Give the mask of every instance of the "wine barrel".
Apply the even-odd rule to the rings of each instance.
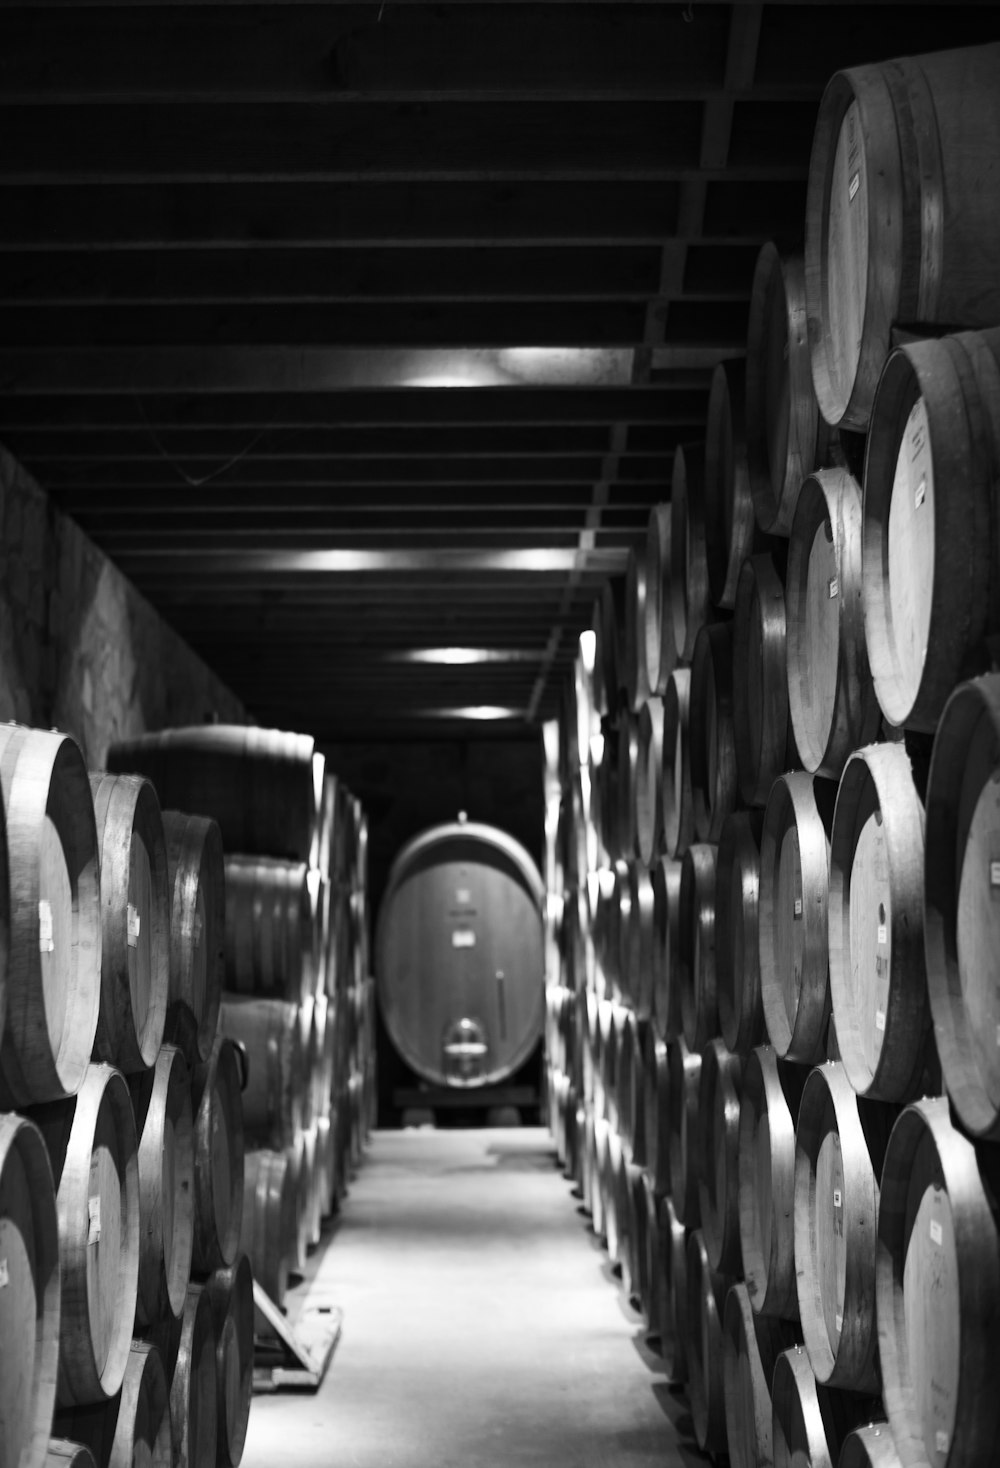
[[[317,1119],[317,1165],[321,1220],[333,1214],[337,1205],[336,1151],[335,1138],[335,1119],[331,1111]]]
[[[62,1296],[58,1397],[60,1407],[101,1402],[115,1394],[122,1384],[136,1310],[139,1258],[139,1177],[136,1130],[127,1084],[119,1072],[103,1064],[90,1064],[77,1097],[33,1108],[32,1117],[45,1139],[56,1187]]]
[[[622,857],[627,860],[632,860],[639,854],[636,818],[636,792],[638,773],[639,749],[638,718],[628,709],[623,709],[619,715],[616,746],[617,774],[616,786],[618,807],[615,822],[618,844]]]
[[[593,675],[594,704],[598,716],[614,716],[619,706],[619,691],[624,685],[624,653],[625,577],[619,576],[605,579],[595,603],[592,624],[595,640],[595,659]]]
[[[862,587],[862,497],[859,483],[843,468],[818,471],[803,482],[790,532],[786,585],[788,702],[793,732],[800,760],[807,771],[838,778],[852,750],[875,739],[880,723],[880,711],[871,677],[865,640]]]
[[[705,450],[703,444],[689,444],[677,448],[674,455],[671,490],[670,571],[670,605],[676,658],[686,664],[691,659],[698,630],[713,618],[706,555],[705,511]]]
[[[307,1262],[310,1221],[310,1206],[312,1190],[312,1179],[305,1131],[300,1129],[285,1150],[288,1157],[294,1194],[295,1210],[295,1227],[290,1249],[289,1266],[291,1272],[302,1275]],[[563,1108],[565,1116],[566,1103],[565,1099],[569,1085],[568,1078],[563,1077]]]
[[[203,1276],[232,1264],[237,1256],[241,1232],[244,1189],[244,1134],[239,1051],[231,1039],[218,1037],[207,1061],[196,1066],[192,1074],[192,1101],[194,1117],[194,1231],[192,1256],[194,1270]]]
[[[282,1147],[289,1145],[302,1125],[308,1081],[305,1071],[301,1029],[297,1007],[280,1000],[260,999],[226,994],[221,1007],[221,1027],[224,1034],[242,1046],[246,1053],[248,1075],[242,1099],[243,1127],[247,1140],[258,1146]]]
[[[668,1195],[659,1202],[661,1248],[659,1260],[662,1280],[661,1308],[660,1351],[667,1381],[674,1386],[687,1382],[689,1338],[687,1306],[687,1231],[677,1217],[672,1199]]]
[[[731,611],[735,605],[737,584],[743,562],[757,550],[766,548],[764,538],[757,529],[748,468],[744,406],[745,394],[745,363],[741,358],[719,362],[713,372],[707,415],[704,479],[706,555],[711,598],[717,608]]]
[[[215,1343],[217,1396],[216,1401],[217,1442],[215,1455],[206,1459],[228,1468],[239,1468],[245,1442],[251,1400],[254,1352],[254,1314],[252,1273],[247,1256],[241,1254],[231,1267],[213,1272],[205,1283],[204,1292],[210,1306]]]
[[[795,1345],[794,1328],[785,1322],[754,1313],[746,1285],[738,1281],[730,1287],[726,1300],[722,1323],[723,1379],[727,1442],[731,1468],[759,1468],[772,1463],[772,1415],[771,1382],[777,1357],[783,1351]]]
[[[794,1233],[799,1309],[805,1343],[816,1380],[828,1385],[877,1394],[875,1299],[876,1232],[881,1168],[895,1110],[857,1099],[842,1063],[828,1063],[811,1071],[802,1094],[797,1123],[794,1204]]]
[[[644,1172],[642,1176],[642,1196],[645,1212],[642,1229],[644,1252],[642,1279],[643,1291],[640,1303],[646,1323],[648,1336],[660,1339],[661,1323],[667,1302],[663,1282],[663,1274],[661,1263],[662,1244],[660,1234],[659,1200],[649,1174]]]
[[[603,1117],[594,1115],[594,1142],[591,1195],[591,1225],[595,1234],[599,1240],[606,1242],[607,1234],[607,1209],[605,1185],[609,1128],[607,1121]]]
[[[618,1180],[622,1157],[622,1144],[619,1134],[609,1127],[602,1153],[601,1186],[604,1217],[604,1236],[611,1265],[621,1265],[627,1233],[627,1216],[621,1216],[621,1201],[618,1189]]]
[[[164,829],[158,801],[151,783],[139,777],[90,774],[100,852],[102,924],[101,1000],[93,1057],[115,1065],[126,1074],[145,1071],[154,1064],[163,1037],[168,998],[170,963],[170,894]]]
[[[674,1212],[679,1222],[689,1229],[697,1227],[700,1220],[699,1199],[700,1165],[698,1134],[698,1104],[702,1058],[700,1053],[689,1051],[683,1037],[678,1037],[667,1045],[670,1191]]]
[[[709,1041],[703,1050],[699,1084],[698,1115],[699,1150],[703,1161],[699,1183],[699,1209],[701,1229],[711,1267],[718,1273],[733,1276],[741,1275],[739,1196],[739,1135],[743,1062],[740,1056],[729,1053],[721,1039]]]
[[[312,998],[317,988],[318,946],[306,865],[271,859],[227,855],[225,859],[225,971],[228,990],[300,1003]]]
[[[828,854],[836,787],[831,783],[798,772],[776,780],[766,807],[761,837],[758,921],[762,1000],[769,1039],[779,1057],[807,1064],[823,1058],[830,1007],[828,935]]]
[[[31,1122],[15,1115],[0,1115],[0,1242],[4,1263],[4,1287],[0,1292],[0,1340],[19,1357],[16,1370],[13,1361],[0,1373],[0,1461],[22,1468],[38,1468],[44,1463],[55,1401],[60,1331],[61,1282],[55,1189],[50,1162],[42,1137]]]
[[[984,1151],[978,1161],[975,1147],[951,1126],[947,1100],[935,1097],[910,1104],[895,1123],[885,1158],[881,1183],[876,1274],[878,1340],[886,1411],[901,1460],[962,1468],[994,1461],[1000,1433],[1000,1396],[997,1392],[995,1366],[1000,1346],[1000,1236],[991,1203],[997,1197],[995,1160]],[[989,1169],[985,1188],[979,1165]]]
[[[666,1042],[657,1037],[654,1027],[650,1024],[643,1027],[643,1049],[644,1115],[643,1130],[645,1149],[645,1163],[654,1193],[659,1196],[669,1190],[670,1182],[669,1138],[667,1118],[669,1091],[669,1077]]]
[[[168,1312],[176,1317],[181,1313],[191,1269],[194,1229],[194,1154],[191,1079],[183,1054],[173,1046],[163,1046],[152,1071],[130,1078],[129,1085],[138,1140],[139,1226],[139,1260],[136,1322],[140,1327],[153,1324]]]
[[[772,1447],[774,1468],[834,1468],[844,1439],[852,1429],[870,1417],[873,1405],[870,1398],[831,1389],[817,1383],[803,1347],[796,1346],[778,1355],[772,1380]]]
[[[211,1304],[202,1286],[194,1283],[188,1287],[183,1313],[179,1348],[170,1388],[170,1405],[175,1464],[183,1468],[197,1468],[215,1463],[217,1448],[217,1396],[216,1343]]]
[[[663,702],[663,718],[661,788],[663,844],[668,855],[677,860],[683,856],[694,836],[694,812],[691,773],[689,735],[690,687],[691,674],[688,669],[676,668],[670,676]]]
[[[687,1240],[688,1392],[696,1441],[702,1450],[714,1454],[724,1453],[727,1445],[723,1363],[722,1318],[730,1281],[712,1269],[701,1229],[696,1229]]]
[[[171,901],[169,1007],[165,1038],[181,1044],[189,1028],[178,1022],[177,1011],[189,1013],[195,1019],[194,1048],[185,1054],[190,1064],[207,1058],[216,1035],[225,965],[225,900],[224,863],[220,829],[212,820],[172,810],[163,811]]]
[[[615,1048],[614,1079],[616,1094],[616,1129],[623,1144],[631,1150],[633,1131],[633,1088],[632,1075],[635,1053],[634,1031],[635,1023],[633,1012],[623,1004],[614,1008],[614,1033],[613,1043]]]
[[[804,261],[801,253],[780,254],[774,243],[767,242],[758,255],[751,290],[746,367],[746,448],[751,493],[758,525],[770,534],[789,535],[802,482],[826,459],[832,434],[819,413],[812,378],[807,322]]]
[[[745,561],[738,579],[733,640],[733,713],[737,768],[742,798],[747,805],[765,805],[773,783],[790,765],[790,733],[786,660],[786,614],[782,582],[771,555],[759,554]]]
[[[676,663],[676,648],[674,639],[671,603],[671,537],[672,507],[669,502],[654,506],[650,513],[647,534],[646,561],[645,640],[647,678],[651,694],[663,695],[667,681]]]
[[[883,1421],[855,1428],[844,1440],[837,1468],[903,1468],[902,1461],[896,1448],[892,1433],[887,1423]]]
[[[85,1445],[58,1438],[53,1438],[49,1440],[44,1460],[45,1468],[96,1468],[92,1452]]]
[[[662,858],[652,867],[653,897],[653,953],[652,976],[653,983],[652,1018],[657,1034],[664,1040],[674,1038],[681,1030],[679,957],[678,952],[681,863],[668,858]]]
[[[715,948],[715,900],[717,848],[707,844],[696,844],[688,849],[682,862],[679,901],[678,953],[680,980],[680,1003],[684,1037],[689,1049],[700,1051],[718,1031]]]
[[[725,819],[738,803],[739,793],[733,714],[733,631],[731,623],[714,623],[701,629],[695,643],[690,677],[688,727],[690,770],[694,831],[697,841],[718,843]]]
[[[284,1303],[290,1266],[294,1261],[297,1231],[297,1205],[294,1176],[287,1153],[265,1149],[247,1152],[245,1159],[243,1204],[240,1249],[250,1260],[253,1278],[280,1309]]]
[[[635,1178],[638,1170],[633,1163],[628,1145],[622,1140],[617,1159],[616,1184],[616,1208],[618,1227],[618,1263],[620,1267],[623,1291],[627,1299],[633,1302],[638,1300],[641,1284],[638,1267],[641,1241],[639,1234],[639,1220],[636,1213]]]
[[[957,322],[988,327],[1000,320],[1000,268],[992,244],[1000,228],[1000,195],[990,169],[1000,150],[1000,43],[885,62],[838,72],[827,85],[818,113],[809,171],[805,255],[807,310],[814,382],[821,411],[828,422],[866,431],[879,374],[889,350],[891,326],[898,322]]]
[[[867,648],[878,702],[890,723],[933,733],[950,691],[970,671],[984,670],[991,661],[983,639],[1000,631],[996,586],[995,485],[1000,452],[1000,328],[900,346],[887,360],[876,394],[865,479],[863,535],[863,567]]]
[[[647,867],[651,866],[659,853],[662,840],[662,789],[664,714],[663,698],[654,695],[649,698],[643,706],[638,719],[638,743],[635,785],[635,826],[638,855]]]
[[[120,1393],[106,1403],[80,1407],[57,1414],[56,1425],[60,1433],[79,1441],[89,1449],[99,1468],[130,1468],[141,1464],[145,1468],[173,1468],[174,1456],[168,1383],[160,1353],[154,1345],[135,1340],[129,1349]]]
[[[101,997],[102,932],[99,845],[86,767],[80,749],[69,736],[7,725],[0,727],[0,781],[6,825],[5,839],[0,839],[0,980],[2,1035],[0,1046],[0,1107],[10,1109],[73,1095],[83,1083],[94,1045]]]
[[[1000,676],[995,675],[962,685],[947,702],[935,739],[927,788],[924,884],[924,923],[928,995],[944,1080],[963,1127],[974,1135],[1000,1141],[1000,1049],[995,1042],[1000,1030],[1000,998],[995,981],[996,955],[1000,948],[1000,870],[995,859],[1000,853],[1000,756]]]
[[[923,1068],[928,1011],[923,931],[924,813],[914,785],[909,758],[903,744],[889,743],[861,749],[849,759],[839,786],[830,845],[829,910],[830,985],[840,1052],[851,1084],[859,1094],[886,1101],[906,1100],[913,1092]]]
[[[636,715],[651,692],[647,670],[645,636],[646,630],[647,574],[645,552],[634,547],[629,550],[626,567],[624,646],[624,665],[626,698],[629,709]]]
[[[732,813],[723,824],[716,861],[715,929],[716,988],[719,1023],[723,1038],[730,1051],[745,1054],[765,1037],[759,959],[758,914],[762,817],[758,810]]]
[[[754,1048],[744,1065],[739,1134],[739,1205],[741,1254],[749,1297],[756,1313],[796,1321],[799,1315],[794,1234],[795,1128],[803,1085],[809,1072],[803,1067],[779,1060],[770,1046]]]
[[[414,838],[395,859],[379,910],[376,969],[381,1013],[392,1044],[419,1076],[438,1084],[489,1084],[507,1077],[527,1059],[542,1033],[543,1007],[543,884],[529,853],[502,830],[469,822],[436,827]]]
[[[314,851],[326,765],[311,736],[241,725],[209,724],[164,730],[113,744],[108,752],[108,769],[117,773],[141,773],[154,782],[163,808],[189,811],[217,822],[226,851],[260,854],[308,863]]]
[[[623,923],[622,937],[624,951],[622,955],[623,987],[629,995],[633,1009],[640,1020],[648,1020],[651,1014],[653,995],[653,948],[655,939],[653,882],[646,867],[637,861],[628,865],[629,900],[627,922]]]

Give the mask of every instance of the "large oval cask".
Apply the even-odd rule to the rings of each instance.
[[[226,985],[231,991],[301,1003],[311,998],[316,990],[318,944],[306,865],[272,859],[230,855],[225,856],[225,943]]]
[[[704,483],[706,556],[711,599],[717,609],[732,610],[735,606],[737,583],[744,560],[767,545],[757,528],[748,470],[745,413],[745,362],[741,359],[728,359],[717,364],[713,372],[707,415]]]
[[[702,1053],[698,1106],[699,1150],[703,1160],[699,1188],[699,1207],[701,1227],[710,1263],[717,1272],[736,1277],[742,1273],[739,1218],[739,1145],[740,1101],[743,1066],[742,1057],[729,1052],[721,1038],[707,1043]]]
[[[702,627],[696,640],[690,676],[688,729],[690,773],[695,838],[700,841],[718,843],[725,820],[738,803],[739,793],[733,708],[733,624],[719,622]]]
[[[790,765],[790,732],[786,659],[786,619],[784,589],[772,556],[760,553],[744,561],[737,586],[733,642],[733,710],[736,757],[741,796],[747,805],[765,806],[772,784]]]
[[[743,811],[730,814],[723,825],[716,862],[715,928],[716,988],[720,1030],[729,1050],[745,1054],[765,1037],[759,962],[758,915],[760,864],[760,839],[763,821],[760,811]]]
[[[151,1072],[130,1079],[129,1085],[138,1139],[140,1243],[136,1321],[139,1326],[153,1325],[166,1314],[180,1315],[191,1270],[194,1230],[194,1156],[191,1078],[182,1053],[173,1046],[163,1046]]]
[[[217,1397],[216,1411],[217,1433],[216,1462],[227,1468],[239,1468],[245,1442],[251,1400],[254,1351],[254,1314],[252,1273],[248,1257],[242,1253],[231,1267],[214,1271],[205,1282],[205,1292],[211,1308],[215,1342]]]
[[[689,1397],[696,1441],[701,1449],[714,1455],[725,1451],[727,1443],[723,1359],[722,1320],[730,1281],[712,1269],[701,1230],[697,1228],[687,1239],[688,1387]]]
[[[207,1061],[196,1066],[192,1074],[192,1102],[194,1118],[194,1172],[195,1222],[193,1244],[193,1265],[202,1276],[233,1264],[239,1247],[244,1190],[244,1143],[241,1060],[237,1046],[229,1038],[218,1037]]]
[[[777,1355],[795,1344],[794,1327],[785,1322],[754,1313],[745,1283],[737,1282],[729,1288],[722,1323],[723,1377],[728,1453],[733,1468],[759,1468],[772,1462],[772,1415],[771,1384]]]
[[[794,1226],[794,1202],[796,1146],[795,1131],[801,1095],[808,1069],[778,1059],[770,1046],[760,1046],[751,1053],[744,1066],[739,1138],[739,1200],[741,1257],[750,1300],[756,1313],[793,1320],[798,1319]]]
[[[225,901],[224,862],[220,829],[213,820],[172,810],[163,811],[171,902],[169,1003],[166,1038],[182,1047],[190,1064],[207,1057],[216,1036],[225,966]],[[185,1016],[193,1018],[193,1028],[186,1022]]]
[[[671,486],[670,593],[675,652],[678,660],[686,664],[691,659],[698,630],[712,618],[712,605],[709,587],[705,532],[705,453],[703,444],[688,444],[675,450]]]
[[[647,679],[651,693],[662,695],[676,661],[676,655],[671,608],[671,540],[672,508],[670,502],[654,506],[650,513],[647,535],[646,563],[645,638]]]

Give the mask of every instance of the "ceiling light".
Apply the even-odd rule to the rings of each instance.
[[[485,721],[491,721],[524,718],[524,710],[490,705],[475,705],[470,706],[434,709],[426,709],[418,711],[422,717],[445,719],[455,719]]]
[[[502,649],[453,646],[417,648],[394,652],[388,655],[389,661],[401,661],[409,663],[455,666],[511,662],[533,662],[539,660],[541,654],[525,649]]]
[[[588,676],[592,676],[596,665],[596,632],[591,629],[587,629],[580,633],[579,642],[580,652],[585,672]]]

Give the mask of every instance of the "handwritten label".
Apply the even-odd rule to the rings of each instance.
[[[38,903],[39,931],[39,952],[44,953],[50,953],[54,951],[52,910],[49,902],[41,898]]]
[[[100,1241],[101,1233],[101,1206],[100,1195],[89,1197],[88,1204],[89,1230],[88,1235],[88,1244],[93,1245]]]
[[[884,1032],[886,1024],[886,1017],[884,1012],[878,1009],[875,1014],[875,1027],[877,1031]]]
[[[860,171],[856,171],[850,180],[849,185],[849,201],[853,202],[858,193],[860,186]]]
[[[923,476],[916,487],[914,494],[915,508],[920,508],[923,504],[926,498],[926,493],[927,483],[926,476]]]
[[[990,861],[990,886],[994,888],[1000,888],[1000,861]]]
[[[842,1193],[840,1189],[835,1189],[833,1193],[833,1204],[836,1209],[840,1209],[842,1206]]]
[[[828,588],[828,593],[829,599],[836,599],[839,593],[839,581],[837,577],[833,577],[829,579]]]
[[[469,929],[454,929],[452,935],[452,943],[454,948],[458,949],[475,947],[476,943],[476,936],[474,931]]]
[[[135,906],[129,902],[127,906],[127,945],[133,948],[137,946],[141,927],[141,918]]]
[[[8,1261],[6,1257],[0,1259],[0,1289],[7,1287],[10,1283]]]
[[[929,1226],[930,1236],[933,1243],[939,1246],[943,1244],[943,1231],[941,1225],[938,1221],[932,1219]]]
[[[877,940],[878,944],[883,945],[887,943],[887,925],[879,924],[877,930]]]

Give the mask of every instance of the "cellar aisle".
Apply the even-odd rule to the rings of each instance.
[[[336,1303],[344,1312],[343,1334],[324,1384],[314,1398],[297,1394],[254,1398],[243,1468],[269,1468],[292,1462],[300,1468],[510,1468],[523,1464],[547,1468],[669,1468],[704,1461],[693,1445],[677,1436],[688,1425],[685,1405],[666,1386],[645,1344],[639,1315],[628,1306],[554,1161],[550,1137],[541,1130],[377,1132],[308,1293],[310,1304]]]

